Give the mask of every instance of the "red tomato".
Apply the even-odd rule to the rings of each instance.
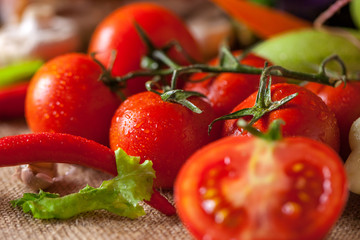
[[[248,74],[223,73],[200,82],[186,82],[184,89],[190,91],[196,91],[205,95],[210,101],[216,113],[217,117],[219,117],[230,113],[233,108],[258,89],[259,85],[260,75]],[[260,68],[262,68],[267,60],[253,54],[248,54],[241,62],[242,64]],[[193,81],[204,79],[209,74],[205,73],[196,73],[189,79]],[[284,80],[278,77],[273,77],[273,83],[285,82]],[[210,65],[214,65],[218,64],[219,59],[216,58],[210,62]],[[235,52],[234,55],[239,55],[241,52]]]
[[[341,160],[335,151],[324,144],[307,138],[299,137],[285,138],[281,140],[272,142],[258,138],[251,137],[247,138],[234,136],[224,138],[205,146],[190,157],[180,171],[175,184],[175,202],[180,218],[196,239],[240,239],[308,239],[323,239],[339,217],[346,203],[348,193],[346,176]]]
[[[326,86],[321,84],[315,83],[309,83],[304,86],[316,94],[327,104],[330,109],[334,112],[337,119],[340,131],[340,154],[345,161],[350,153],[349,139],[348,141],[350,128],[352,124],[356,119],[360,117],[360,82],[348,81],[345,86],[342,84],[336,87]]]
[[[113,149],[121,148],[128,154],[134,156],[140,156],[142,160],[151,160],[156,173],[156,178],[153,184],[157,187],[172,188],[176,176],[180,168],[188,157],[196,150],[214,139],[218,134],[213,133],[210,137],[207,132],[207,127],[215,116],[212,108],[208,102],[198,97],[194,97],[188,98],[191,102],[200,108],[203,112],[199,114],[193,112],[179,104],[161,101],[160,95],[150,92],[143,92],[130,97],[122,103],[116,112],[111,123],[110,134],[110,147]]]
[[[141,57],[147,53],[147,49],[136,30],[134,26],[134,20],[142,27],[149,37],[157,47],[162,47],[172,41],[177,40],[186,52],[196,59],[201,59],[200,50],[196,42],[183,22],[173,13],[162,7],[152,3],[134,3],[119,8],[103,20],[96,29],[91,39],[88,51],[99,53],[95,56],[106,66],[108,66],[112,50],[116,50],[117,54],[112,70],[113,76],[122,76],[132,71],[139,70]],[[131,95],[145,90],[145,82],[150,78],[137,78],[129,80],[127,87]],[[173,48],[169,56],[181,64],[189,63],[183,55],[178,53]]]
[[[100,81],[98,80],[102,71],[99,65],[93,61],[90,57],[84,54],[70,53],[55,58],[46,63],[34,76],[31,80],[27,93],[25,104],[25,111],[27,123],[32,131],[37,132],[56,132],[67,133],[84,137],[107,145],[109,141],[109,131],[111,119],[115,111],[121,102],[118,96]]]
[[[270,123],[279,118],[284,120],[285,124],[283,127],[283,137],[298,136],[302,136],[311,138],[325,143],[332,147],[335,151],[339,151],[339,127],[338,127],[335,115],[317,95],[308,90],[303,87],[293,84],[281,83],[283,84],[278,84],[272,85],[271,89],[272,101],[277,101],[294,93],[299,93],[296,97],[276,110],[264,115],[262,118],[255,122],[253,126],[262,132],[266,131]],[[224,135],[249,135],[249,133],[245,132],[238,128],[236,119],[231,120],[226,120],[224,124]],[[257,92],[255,92],[233,109],[233,112],[246,108],[252,107],[255,103]],[[243,118],[250,121],[250,117],[247,116]]]

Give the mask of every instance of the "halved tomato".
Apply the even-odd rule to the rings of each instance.
[[[188,159],[178,175],[175,186],[175,201],[178,213],[182,221],[196,239],[320,239],[325,237],[340,215],[346,202],[348,193],[346,176],[343,168],[342,161],[333,149],[322,143],[311,139],[300,137],[285,138],[277,141],[270,141],[253,137],[248,138],[233,136],[221,139],[206,146],[198,151]]]

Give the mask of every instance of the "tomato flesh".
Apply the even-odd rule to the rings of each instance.
[[[319,239],[324,237],[338,218],[346,202],[347,196],[347,183],[341,160],[334,151],[325,145],[313,140],[302,138],[291,138],[278,142],[270,143],[260,139],[237,137],[227,137],[203,148],[190,157],[180,172],[175,184],[175,202],[181,219],[193,235],[198,239]]]

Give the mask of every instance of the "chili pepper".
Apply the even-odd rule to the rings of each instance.
[[[117,175],[117,170],[114,152],[109,148],[94,141],[86,139],[82,137],[61,133],[32,133],[13,136],[7,136],[0,139],[0,166],[2,167],[46,162],[76,164],[86,166],[109,173],[113,175]],[[154,192],[150,200],[145,202],[166,215],[172,215],[176,214],[175,208],[167,199],[154,189]]]
[[[0,88],[0,119],[7,119],[12,118],[23,117],[24,115],[24,108],[26,92],[29,84],[28,82],[20,82],[22,83],[18,83],[4,87]]]

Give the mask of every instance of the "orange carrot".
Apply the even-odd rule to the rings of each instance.
[[[292,30],[312,27],[312,23],[294,16],[288,13],[278,10],[274,9],[254,3],[249,2],[245,0],[211,0],[215,3],[222,8],[228,13],[236,20],[244,24],[254,31],[258,36],[266,39],[271,37],[277,34]]]

